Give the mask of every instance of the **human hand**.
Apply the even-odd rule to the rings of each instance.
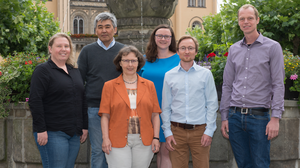
[[[109,154],[111,150],[111,142],[109,138],[105,138],[107,139],[103,139],[102,148],[102,149],[105,153],[109,155]]]
[[[277,135],[278,137],[279,127],[279,118],[274,117],[273,116],[267,125],[266,128],[266,135],[268,135],[268,140],[270,140],[276,137]]]
[[[37,141],[40,146],[43,146],[47,144],[48,140],[48,136],[47,131],[43,131],[45,132],[37,133]]]
[[[223,120],[225,121],[222,121],[221,131],[224,138],[225,137],[226,139],[230,139],[229,138],[228,132],[229,134],[228,120]]]
[[[175,150],[171,144],[172,141],[175,145],[177,144],[172,134],[170,137],[169,135],[166,139],[166,148],[170,151],[174,151]]]
[[[84,143],[86,141],[88,133],[88,130],[84,129],[82,129],[83,134],[80,136],[80,143]]]
[[[159,152],[160,147],[160,143],[159,140],[155,139],[153,139],[152,144],[152,149],[153,153],[155,153]]]
[[[201,139],[201,145],[202,147],[206,147],[210,145],[211,145],[212,139],[213,138],[205,134],[204,133]]]

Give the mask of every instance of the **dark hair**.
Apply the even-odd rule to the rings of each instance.
[[[155,41],[155,35],[157,31],[157,30],[162,29],[169,29],[171,33],[172,37],[171,38],[171,43],[169,47],[169,50],[175,53],[176,53],[176,42],[175,35],[173,30],[170,26],[165,24],[160,24],[162,25],[158,25],[153,31],[150,37],[145,54],[146,56],[147,61],[154,63],[158,57],[157,45]]]
[[[177,47],[176,47],[178,52],[179,48],[179,44],[184,40],[187,39],[192,39],[195,45],[195,49],[196,53],[198,52],[198,48],[199,46],[198,42],[196,38],[189,35],[185,35],[183,36],[178,40]]]
[[[131,52],[135,54],[135,55],[138,59],[138,66],[136,71],[138,72],[145,64],[145,58],[143,56],[136,47],[129,45],[130,46],[126,46],[120,50],[118,54],[113,61],[114,65],[115,64],[117,72],[118,71],[123,72],[121,65],[120,67],[120,62],[123,56],[127,56]]]

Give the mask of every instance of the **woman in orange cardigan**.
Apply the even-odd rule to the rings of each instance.
[[[159,132],[160,126],[159,115],[161,112],[158,101],[155,88],[153,82],[150,81],[139,76],[136,72],[140,70],[145,65],[145,60],[141,53],[133,46],[127,46],[122,49],[114,60],[117,70],[123,73],[117,78],[109,81],[104,84],[100,106],[99,113],[101,117],[101,124],[103,140],[102,148],[105,153],[109,168],[148,168],[152,159],[154,153],[158,152],[160,147],[159,138]]]

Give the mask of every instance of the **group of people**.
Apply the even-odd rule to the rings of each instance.
[[[127,46],[115,41],[114,36],[117,31],[117,21],[114,15],[104,11],[95,18],[95,32],[98,37],[97,41],[84,47],[79,55],[77,63],[72,53],[72,43],[70,37],[63,33],[56,33],[49,41],[48,48],[50,56],[47,62],[37,66],[32,75],[29,103],[33,119],[33,132],[42,160],[43,168],[73,168],[80,146],[89,136],[92,150],[91,159],[91,168],[148,168],[155,152],[157,155],[157,168],[188,168],[190,152],[192,154],[193,168],[209,168],[209,153],[213,135],[217,127],[216,122],[218,106],[217,94],[213,77],[211,71],[196,64],[194,60],[198,50],[198,41],[193,37],[186,35],[180,37],[176,45],[175,35],[170,25],[158,25],[152,33],[144,56],[133,46]],[[244,38],[230,47],[226,66],[224,72],[223,91],[220,106],[222,121],[221,131],[224,137],[230,140],[235,159],[239,168],[267,168],[270,164],[270,140],[278,135],[279,125],[279,120],[283,111],[284,80],[284,69],[282,49],[279,43],[263,36],[256,28],[259,22],[258,11],[252,5],[246,4],[238,10],[238,23],[244,34]],[[270,107],[272,111],[271,120],[269,114]]]

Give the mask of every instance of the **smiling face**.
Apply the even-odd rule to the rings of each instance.
[[[138,59],[136,55],[132,52],[129,53],[129,54],[125,56],[123,55],[120,62],[120,66],[122,67],[123,74],[130,76],[131,75],[135,75],[137,71],[138,63]]]
[[[192,39],[189,38],[187,39],[182,40],[178,46],[178,50],[177,53],[179,56],[181,60],[181,61],[186,62],[193,62],[193,60],[194,60],[197,53],[195,48],[195,46],[196,48],[195,43]]]
[[[159,35],[168,36],[172,36],[171,31],[169,29],[165,28],[160,28],[162,29],[158,29],[155,34],[156,35],[155,38],[155,42],[157,46],[157,48],[162,49],[169,49],[170,43],[171,45],[171,39],[174,37],[172,37],[167,40],[164,38],[160,39],[156,36]]]
[[[67,38],[62,37],[59,37],[55,38],[52,46],[48,46],[49,51],[51,55],[51,59],[55,62],[66,62],[68,60],[70,53],[70,44]]]
[[[257,25],[259,22],[259,17],[256,18],[256,16],[253,8],[249,7],[247,8],[241,8],[238,15],[238,23],[240,27],[240,28],[244,33],[244,35],[256,34],[257,32]]]
[[[103,42],[106,47],[108,47],[111,42],[113,41],[113,37],[117,31],[117,29],[116,27],[114,28],[111,20],[107,19],[108,20],[101,20],[97,22],[96,30],[96,34],[101,41]]]

